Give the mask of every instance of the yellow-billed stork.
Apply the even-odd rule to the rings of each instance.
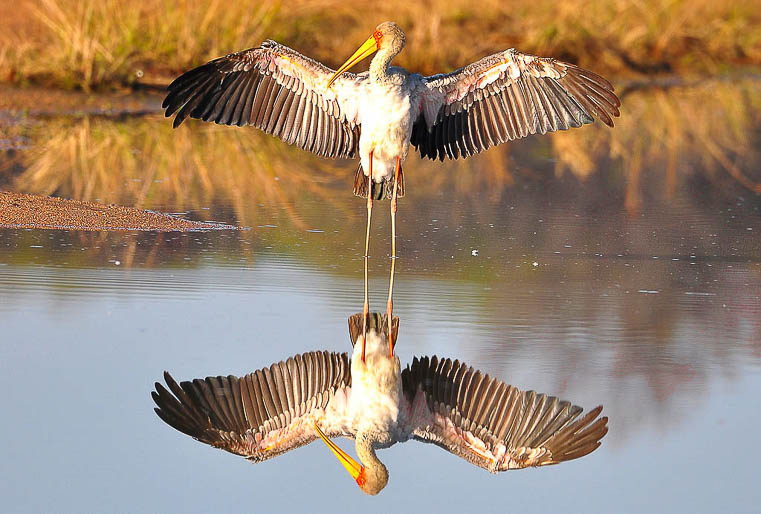
[[[361,159],[354,180],[354,194],[367,198],[367,221],[364,270],[364,313],[369,311],[367,282],[370,224],[373,199],[390,198],[392,231],[391,268],[386,317],[391,320],[396,247],[395,240],[397,197],[405,194],[402,166],[411,144],[425,157],[442,160],[464,158],[499,144],[533,134],[543,134],[591,123],[597,118],[612,127],[612,117],[618,116],[620,103],[611,84],[597,74],[568,63],[521,53],[513,49],[499,52],[450,73],[424,76],[390,64],[405,46],[406,37],[394,22],[384,22],[336,72],[288,47],[269,40],[257,47],[223,56],[183,74],[170,84],[163,105],[167,117],[177,113],[173,123],[176,128],[188,117],[229,125],[252,125],[287,142],[325,157]],[[356,74],[346,72],[353,65],[376,52],[368,72]]]

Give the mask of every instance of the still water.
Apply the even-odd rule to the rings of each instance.
[[[558,395],[588,409],[602,403],[611,428],[601,447],[589,456],[556,466],[491,475],[431,445],[409,442],[378,453],[391,472],[389,486],[377,497],[365,497],[322,445],[313,444],[258,465],[198,443],[165,425],[153,412],[150,391],[165,369],[179,379],[248,372],[308,350],[350,351],[346,318],[361,309],[365,203],[351,195],[352,163],[324,163],[251,132],[196,125],[172,132],[160,116],[120,119],[55,117],[31,123],[24,148],[3,154],[0,188],[127,204],[239,225],[247,230],[191,233],[90,232],[0,229],[0,384],[5,392],[0,437],[0,493],[4,512],[368,511],[595,512],[754,512],[761,501],[758,479],[761,375],[761,199],[753,188],[761,179],[760,83],[751,81],[692,90],[636,91],[624,97],[623,117],[614,131],[591,128],[550,137],[532,138],[463,162],[430,164],[411,156],[407,163],[408,195],[399,202],[395,313],[402,319],[397,349],[403,364],[416,355],[436,355],[461,359],[518,387]],[[370,250],[371,308],[384,309],[389,267],[388,202],[377,203]],[[352,454],[351,442],[337,441]]]

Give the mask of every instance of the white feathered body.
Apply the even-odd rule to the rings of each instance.
[[[351,363],[352,385],[348,408],[353,428],[358,432],[371,432],[379,437],[376,447],[387,447],[398,441],[400,432],[407,432],[401,429],[405,422],[400,412],[402,396],[400,363],[398,357],[389,358],[387,340],[374,331],[368,331],[365,360],[361,359],[362,336],[357,340]]]
[[[359,100],[359,117],[362,128],[359,144],[361,163],[366,177],[369,175],[370,166],[369,157],[371,151],[373,157],[372,168],[373,182],[393,181],[397,156],[404,162],[409,150],[412,127],[420,108],[420,100],[418,95],[413,94],[419,75],[411,75],[400,68],[390,67],[388,78],[382,82],[368,80],[364,88],[363,94]]]

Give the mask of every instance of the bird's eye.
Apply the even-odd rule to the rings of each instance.
[[[376,30],[373,34],[374,40],[375,38],[377,48],[380,49],[380,46],[383,35],[381,32]]]

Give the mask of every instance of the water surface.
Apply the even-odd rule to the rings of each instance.
[[[400,201],[395,311],[402,319],[397,350],[404,363],[417,354],[455,357],[519,387],[557,395],[588,408],[603,404],[611,426],[601,448],[584,458],[552,467],[491,475],[433,446],[410,442],[379,453],[391,472],[389,486],[376,498],[365,497],[322,445],[311,445],[258,465],[200,444],[168,427],[154,415],[149,393],[165,368],[180,380],[219,374],[243,374],[309,349],[350,351],[346,317],[361,309],[365,202],[351,196],[352,163],[325,163],[254,132],[194,124],[173,132],[159,115],[134,118],[55,118],[38,121],[29,131],[30,148],[3,154],[2,188],[133,205],[244,226],[250,230],[195,233],[122,233],[0,229],[0,384],[6,392],[0,442],[0,496],[8,512],[93,511],[166,512],[250,511],[433,510],[620,512],[753,512],[759,503],[757,426],[761,426],[761,201],[753,186],[761,181],[759,84],[751,82],[662,91],[638,91],[624,97],[624,116],[614,131],[593,128],[519,142],[461,163],[424,163],[412,156],[407,162],[408,196]],[[389,267],[388,202],[380,202],[374,214],[370,263],[372,308],[384,309]]]

